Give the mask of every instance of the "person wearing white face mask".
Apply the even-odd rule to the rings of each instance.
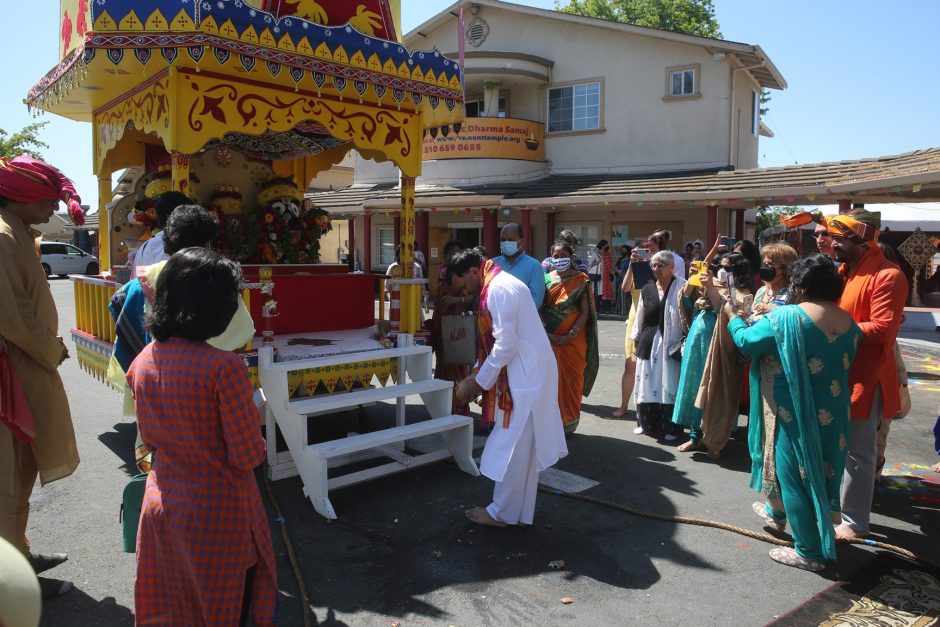
[[[566,434],[571,433],[577,428],[580,418],[582,397],[589,395],[598,372],[599,360],[597,333],[597,317],[593,307],[593,298],[590,279],[572,265],[573,250],[570,244],[563,240],[557,240],[553,245],[550,260],[552,271],[545,276],[546,288],[545,301],[540,314],[557,362],[559,376],[558,401]]]
[[[500,249],[501,255],[493,259],[494,263],[498,264],[502,270],[515,277],[527,286],[532,296],[536,308],[541,308],[545,292],[545,277],[543,269],[539,262],[524,252],[524,239],[521,225],[510,223],[503,227],[500,236]]]

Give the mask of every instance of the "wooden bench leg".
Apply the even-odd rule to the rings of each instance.
[[[301,475],[304,486],[304,491],[310,500],[315,510],[324,517],[335,520],[337,516],[328,496],[328,477],[327,460],[317,455],[307,454],[303,462]]]
[[[471,423],[464,427],[456,429],[451,429],[441,433],[442,437],[452,456],[460,469],[472,476],[479,476],[480,472],[472,456],[473,442],[473,424]]]

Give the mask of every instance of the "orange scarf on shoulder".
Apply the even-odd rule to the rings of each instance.
[[[478,333],[477,360],[478,364],[482,365],[493,349],[495,342],[492,316],[487,306],[488,292],[490,285],[495,277],[503,270],[491,260],[486,260],[481,269],[482,288],[480,295],[477,316]],[[494,427],[497,407],[503,410],[503,428],[508,428],[513,406],[513,402],[509,386],[507,369],[504,367],[498,375],[496,384],[491,389],[483,391],[481,424],[485,428]],[[478,372],[480,368],[474,368],[474,375]]]

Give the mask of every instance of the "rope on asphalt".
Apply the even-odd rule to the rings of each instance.
[[[276,520],[279,524],[284,542],[286,546],[291,567],[298,586],[299,596],[302,603],[304,626],[310,627],[314,624],[310,601],[307,593],[305,584],[293,544],[289,535],[286,521],[275,495],[269,476],[269,468],[266,460],[262,472],[268,497],[274,509],[277,516]]]
[[[546,493],[599,505],[641,517],[660,521],[708,527],[729,531],[757,540],[771,544],[787,547],[792,547],[794,542],[779,538],[765,532],[759,532],[712,520],[676,515],[666,515],[641,510],[608,500],[577,493],[565,492],[539,483],[539,490]],[[837,539],[837,543],[848,544],[856,544],[878,548],[891,552],[940,572],[940,563],[926,557],[918,555],[905,548],[868,539]]]

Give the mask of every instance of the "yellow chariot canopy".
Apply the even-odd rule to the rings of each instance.
[[[161,142],[170,154],[191,155],[214,145],[227,144],[258,158],[285,160],[326,153],[333,155],[352,145],[369,158],[393,161],[407,177],[420,175],[423,130],[440,127],[458,132],[464,115],[460,68],[436,50],[410,53],[398,41],[398,3],[390,0],[318,0],[219,0],[181,3],[177,0],[63,0],[61,22],[62,61],[28,92],[28,106],[94,124],[95,172],[107,172],[127,164],[140,141]]]

